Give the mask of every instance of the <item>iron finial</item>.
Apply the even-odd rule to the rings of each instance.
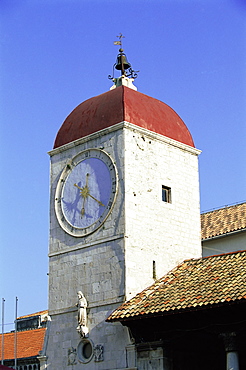
[[[113,76],[109,75],[108,78],[112,80],[114,79],[114,69],[122,71],[121,72],[121,76],[124,76],[129,78],[133,78],[133,79],[137,78],[137,72],[139,71],[134,71],[132,68],[130,63],[129,63],[122,47],[122,39],[126,37],[124,36],[120,33],[119,36],[116,36],[120,39],[118,41],[114,41],[114,45],[119,45],[120,47],[119,52],[117,56],[117,60],[115,64],[113,66]]]

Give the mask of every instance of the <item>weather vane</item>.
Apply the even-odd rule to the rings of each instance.
[[[114,44],[114,45],[118,45],[122,46],[122,39],[126,37],[124,36],[120,33],[119,36],[115,36],[119,38],[119,41],[115,41]]]
[[[137,72],[139,72],[140,71],[135,71],[131,68],[131,64],[127,61],[127,58],[122,48],[122,39],[125,38],[120,32],[119,36],[116,37],[120,39],[118,41],[114,41],[114,45],[120,45],[121,47],[119,50],[119,54],[117,56],[117,60],[115,64],[113,66],[113,76],[109,75],[108,78],[113,80],[114,78],[114,69],[119,70],[121,70],[121,75],[126,77],[135,78],[133,79],[137,78]]]

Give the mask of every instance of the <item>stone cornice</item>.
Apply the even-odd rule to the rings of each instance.
[[[89,247],[94,246],[99,244],[103,244],[111,242],[114,240],[122,239],[125,236],[122,234],[114,236],[108,237],[107,237],[94,240],[87,243],[82,244],[80,243],[77,245],[71,247],[67,247],[63,249],[60,249],[56,251],[49,253],[48,257],[54,257],[60,255],[70,253],[79,250]]]
[[[141,134],[153,140],[161,141],[189,152],[195,155],[199,155],[201,152],[201,150],[192,147],[162,135],[140,127],[127,121],[123,121],[107,128],[103,129],[79,139],[49,151],[48,154],[51,156],[61,153],[74,147],[89,141],[118,130],[126,128],[132,130]]]

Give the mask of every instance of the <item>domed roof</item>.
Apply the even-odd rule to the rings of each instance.
[[[118,123],[126,121],[141,127],[162,135],[188,145],[194,147],[194,143],[191,135],[185,124],[175,111],[163,102],[143,94],[125,86],[121,86],[95,97],[88,99],[76,107],[65,120],[58,132],[54,145],[54,149],[58,147]]]

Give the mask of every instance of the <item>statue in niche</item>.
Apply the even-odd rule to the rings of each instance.
[[[77,330],[80,335],[82,338],[88,336],[88,332],[89,332],[87,325],[87,313],[86,311],[87,307],[87,303],[86,299],[81,291],[78,291],[77,295],[78,297],[78,301],[76,305],[78,308],[78,323]]]

